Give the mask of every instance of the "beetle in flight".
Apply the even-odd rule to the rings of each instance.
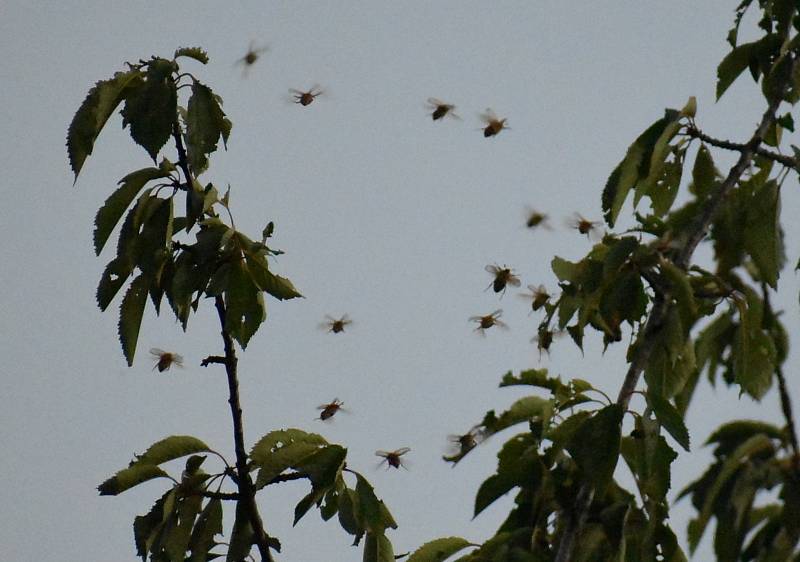
[[[320,415],[318,419],[324,421],[331,419],[335,414],[341,410],[344,411],[343,407],[343,402],[336,398],[329,403],[321,405],[317,407],[321,411]]]
[[[487,125],[483,129],[483,133],[485,138],[496,136],[501,130],[510,128],[506,125],[507,119],[505,118],[500,118],[488,107],[480,116],[481,120]]]
[[[521,293],[519,296],[527,300],[531,300],[531,305],[532,311],[537,311],[545,305],[550,300],[551,296],[543,285],[536,287],[532,285],[528,285],[529,293]]]
[[[329,315],[325,315],[325,321],[319,327],[326,330],[330,333],[339,333],[344,332],[345,326],[352,324],[352,321],[346,313],[340,319],[336,319]]]
[[[571,228],[578,230],[579,233],[587,236],[590,240],[598,237],[599,233],[599,228],[602,223],[599,221],[592,221],[587,219],[578,213],[575,213],[572,218],[567,220],[567,225]]]
[[[319,96],[323,94],[323,90],[316,84],[307,91],[303,91],[295,89],[289,89],[289,91],[292,95],[292,102],[304,106],[308,106]]]
[[[457,119],[461,118],[454,112],[456,105],[446,103],[436,98],[431,97],[427,99],[427,104],[430,110],[432,110],[430,115],[434,121],[440,120],[447,116]]]
[[[478,323],[478,326],[474,329],[483,336],[485,336],[485,331],[491,327],[496,326],[506,329],[509,327],[504,322],[498,319],[502,316],[502,310],[498,309],[491,313],[483,316],[473,316],[469,318],[469,321]]]
[[[179,367],[183,367],[183,357],[175,353],[165,351],[158,348],[151,348],[150,352],[156,360],[153,370],[157,368],[160,373],[170,369],[173,364]]]
[[[401,467],[408,469],[404,461],[401,457],[411,450],[407,446],[393,451],[388,451],[380,450],[376,451],[375,455],[384,458],[379,464],[379,466],[385,463],[387,464],[387,471],[391,466],[398,469]]]
[[[249,69],[260,57],[264,53],[268,50],[268,46],[260,47],[256,47],[254,42],[251,41],[250,45],[246,54],[241,59],[237,60],[237,64],[241,64],[243,67],[243,74],[246,76]]]
[[[507,285],[519,287],[521,283],[519,277],[515,275],[512,269],[505,265],[501,267],[496,264],[492,265],[486,265],[485,270],[493,275],[494,279],[490,285],[486,288],[492,287],[495,293],[502,293],[501,298],[505,293]]]

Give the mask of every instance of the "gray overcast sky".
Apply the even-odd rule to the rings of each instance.
[[[575,260],[589,249],[587,240],[561,226],[575,210],[598,219],[601,187],[631,141],[668,107],[679,107],[696,94],[700,127],[721,138],[746,139],[764,110],[754,85],[745,77],[714,105],[715,67],[728,48],[724,40],[736,1],[544,2],[132,2],[112,1],[54,2],[7,0],[0,6],[0,67],[4,203],[0,208],[2,370],[0,397],[0,547],[6,560],[135,560],[131,524],[164,490],[158,481],[115,498],[99,498],[94,487],[152,442],[171,434],[191,433],[232,456],[230,423],[222,371],[198,367],[201,357],[219,351],[218,327],[209,307],[192,319],[185,335],[170,316],[146,315],[134,368],[126,368],[116,337],[116,310],[101,315],[94,302],[95,286],[109,255],[94,258],[91,242],[93,216],[120,177],[149,163],[144,151],[133,145],[116,116],[106,127],[74,188],[63,142],[71,117],[94,82],[111,76],[127,60],[172,55],[176,47],[200,45],[210,53],[211,65],[186,64],[223,98],[234,126],[227,153],[216,154],[204,179],[230,190],[237,227],[256,235],[269,219],[277,222],[275,245],[287,252],[275,264],[308,298],[285,303],[269,300],[269,318],[239,363],[248,443],[270,430],[291,426],[314,431],[349,448],[349,464],[367,474],[401,526],[390,535],[399,553],[441,536],[460,535],[480,543],[491,535],[512,502],[507,497],[472,522],[470,516],[477,485],[495,469],[499,435],[453,469],[440,460],[448,434],[469,428],[487,409],[507,406],[522,393],[495,387],[504,371],[543,366],[564,377],[582,376],[614,395],[623,375],[622,349],[612,349],[600,360],[599,337],[590,338],[584,359],[567,340],[557,342],[551,356],[540,358],[530,340],[538,320],[510,290],[502,301],[483,288],[491,281],[483,266],[505,262],[519,271],[525,284],[555,286],[548,264],[554,253]],[[361,558],[335,520],[326,525],[312,511],[292,530],[292,507],[308,490],[296,482],[259,496],[268,530],[284,542],[283,560],[356,560]],[[672,483],[678,490],[702,469],[710,454],[699,446],[715,426],[737,415],[780,422],[777,395],[771,392],[760,407],[729,389],[703,386],[688,417],[696,456],[681,454]],[[778,301],[791,334],[798,332],[797,279],[790,269],[783,276]],[[511,330],[478,337],[466,318],[502,307]],[[374,450],[412,447],[410,471],[376,471]],[[187,368],[162,375],[152,372],[147,350],[154,345],[185,356]],[[455,103],[464,121],[432,123],[423,104],[430,95]],[[511,130],[486,140],[476,114],[488,106],[509,120]],[[339,396],[352,411],[329,424],[313,421],[316,405]],[[327,94],[306,109],[286,102],[288,88],[306,88],[321,83]],[[523,225],[526,204],[554,216],[555,230],[530,233]],[[346,334],[334,336],[316,329],[325,314],[344,314],[356,320]],[[270,48],[245,79],[236,63],[251,42]],[[791,178],[784,192],[784,218],[798,212],[797,183]],[[674,526],[683,537],[689,507],[684,502],[673,511]],[[798,259],[798,229],[792,223],[787,238],[789,261]],[[790,366],[791,396],[800,407],[800,387]]]

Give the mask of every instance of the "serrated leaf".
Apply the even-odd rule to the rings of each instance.
[[[462,538],[458,537],[447,537],[434,540],[426,543],[412,553],[406,562],[441,562],[468,547],[473,546],[477,546]]]
[[[679,129],[678,120],[681,116],[679,112],[674,110],[667,110],[664,117],[652,124],[647,130],[643,132],[629,148],[624,158],[612,172],[606,183],[602,195],[602,204],[606,223],[613,227],[623,204],[630,191],[640,183],[659,177],[668,149],[668,142],[672,139]]]
[[[250,458],[253,464],[253,468],[258,468],[259,472],[256,482],[256,487],[260,488],[288,468],[296,466],[304,459],[317,450],[328,445],[327,441],[319,435],[294,429],[269,432],[255,444],[250,453]]]
[[[225,328],[238,343],[244,348],[266,318],[266,312],[263,297],[260,290],[255,284],[243,260],[231,264],[224,293],[226,309]]]
[[[68,130],[67,141],[68,156],[76,180],[85,160],[92,152],[95,141],[108,119],[125,97],[129,89],[141,82],[141,72],[137,70],[116,73],[112,79],[98,82],[90,91],[74,116]]]
[[[541,420],[546,424],[552,415],[553,409],[553,401],[537,396],[528,396],[517,400],[512,405],[497,418],[495,423],[490,427],[485,427],[489,432],[494,433],[522,422],[527,422],[533,419]]]
[[[306,474],[311,481],[315,491],[322,490],[332,485],[344,464],[347,451],[344,447],[331,444],[321,448],[306,456],[299,461],[294,465],[295,469]]]
[[[391,543],[387,537],[382,533],[378,534],[367,532],[365,541],[362,562],[395,562],[395,557]]]
[[[96,294],[98,305],[102,311],[105,311],[119,290],[125,283],[129,277],[132,271],[132,265],[126,260],[121,260],[117,258],[108,263],[101,277]]]
[[[508,440],[497,454],[498,460],[498,465],[496,473],[487,478],[480,486],[476,495],[473,516],[476,517],[491,504],[517,486],[527,485],[536,476],[537,470],[540,466],[537,449],[537,441],[530,432],[516,435]]]
[[[175,493],[175,489],[173,488],[162,495],[155,503],[149,512],[143,516],[136,516],[133,523],[134,535],[134,539],[138,556],[142,558],[143,562],[146,562],[149,551],[149,547],[153,544],[155,535],[163,524],[164,516],[164,507],[168,499],[174,498]]]
[[[784,261],[783,236],[780,225],[780,189],[776,181],[770,180],[754,193],[750,203],[746,210],[746,221],[744,227],[744,241],[745,249],[752,258],[758,269],[761,279],[769,284],[773,289],[777,289],[777,281]]]
[[[140,274],[131,283],[129,288],[124,297],[120,307],[120,313],[118,325],[118,334],[125,358],[129,367],[133,365],[140,327],[146,303],[150,281],[144,274]]]
[[[280,300],[284,300],[296,298],[302,296],[288,279],[271,273],[268,269],[266,258],[262,255],[258,255],[251,252],[246,252],[246,259],[247,266],[254,282],[258,287],[261,290]]]
[[[226,562],[241,562],[247,558],[251,550],[254,543],[254,532],[248,516],[248,512],[242,500],[236,503],[235,519],[231,533],[228,550],[226,558]]]
[[[682,416],[678,411],[671,403],[656,392],[648,391],[647,396],[647,400],[655,415],[659,422],[676,441],[688,452],[690,451],[690,437]]]
[[[203,64],[207,64],[209,62],[209,58],[205,50],[199,47],[183,47],[176,50],[173,58],[186,57],[191,58]]]
[[[123,127],[130,126],[130,133],[133,140],[147,151],[151,158],[155,161],[158,153],[173,132],[173,126],[177,118],[177,94],[176,85],[171,76],[174,66],[173,62],[157,58],[148,62],[146,80],[134,90],[128,92],[122,112],[123,118]]]
[[[178,435],[165,438],[153,444],[141,455],[136,458],[137,463],[157,465],[185,456],[203,452],[211,452],[211,449],[202,441],[196,437],[185,435]]]
[[[598,411],[590,418],[581,424],[581,429],[572,438],[567,446],[568,450],[582,470],[585,479],[593,484],[595,488],[602,492],[610,482],[619,458],[621,431],[620,425],[623,414],[622,409],[615,404],[603,408]]]
[[[217,150],[217,142],[221,136],[224,144],[227,140],[232,126],[222,110],[217,98],[211,89],[198,81],[194,81],[192,87],[192,93],[188,103],[186,123],[187,129],[186,136],[188,157],[190,165],[195,174],[200,174],[207,166],[207,156]]]
[[[108,479],[98,486],[99,495],[117,495],[144,482],[157,478],[168,478],[168,474],[156,465],[148,464],[135,464],[118,472],[112,477]]]
[[[565,386],[558,377],[547,377],[548,372],[547,369],[528,369],[520,372],[516,377],[512,371],[508,371],[502,378],[499,387],[503,387],[523,385],[527,385],[541,388],[545,388],[554,392],[565,387]]]
[[[758,433],[740,445],[723,463],[719,470],[715,471],[713,478],[713,483],[705,495],[698,517],[690,522],[688,530],[688,538],[690,550],[694,552],[713,513],[714,506],[721,490],[735,472],[740,469],[742,462],[754,455],[766,451],[773,451],[773,445],[769,438]]]
[[[355,490],[358,500],[359,518],[368,534],[383,534],[387,528],[397,529],[397,525],[387,508],[382,500],[378,499],[371,484],[361,475],[356,472],[357,482]]]
[[[189,562],[206,562],[208,553],[216,544],[214,537],[223,532],[223,528],[222,524],[223,512],[220,499],[215,498],[209,500],[196,522],[191,537],[189,544],[189,549],[190,553]]]
[[[125,211],[139,193],[146,183],[154,179],[167,177],[169,175],[158,168],[151,167],[142,169],[127,175],[119,181],[120,187],[109,197],[98,211],[95,219],[94,244],[96,255],[99,255],[112,231],[119,221]]]

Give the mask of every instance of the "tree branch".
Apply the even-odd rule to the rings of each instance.
[[[724,180],[709,198],[705,206],[688,229],[688,233],[674,260],[675,264],[685,271],[697,246],[706,234],[707,230],[726,197],[738,182],[758,151],[765,135],[776,118],[776,112],[782,100],[782,94],[771,99],[758,127],[751,138],[745,145],[741,145],[740,156]],[[656,336],[668,315],[672,302],[672,291],[668,290],[663,294],[656,294],[653,305],[641,333],[635,344],[636,347],[616,402],[623,410],[627,409],[631,397],[656,345]],[[572,560],[576,541],[586,520],[590,506],[594,496],[594,489],[590,484],[584,483],[579,490],[573,508],[568,515],[567,524],[561,539],[556,557],[554,562],[568,562]],[[797,59],[794,59],[792,72],[797,65]],[[785,82],[779,91],[784,92],[786,86]]]
[[[685,134],[690,137],[699,139],[708,144],[720,148],[741,152],[747,149],[747,144],[736,143],[726,140],[717,139],[709,136],[698,129],[694,124],[689,124],[686,129]],[[798,164],[795,158],[772,151],[759,146],[755,150],[755,154],[777,162],[789,168],[795,168]]]
[[[259,551],[262,562],[274,562],[270,549],[270,544],[276,541],[267,535],[255,499],[256,490],[249,472],[247,454],[244,447],[242,412],[239,395],[237,368],[238,362],[232,337],[225,327],[225,305],[222,296],[215,296],[215,306],[219,316],[225,356],[211,356],[204,360],[205,366],[211,363],[222,363],[225,367],[229,391],[229,402],[233,423],[235,452],[236,456],[236,476],[234,480],[238,488],[238,501],[244,508],[249,517],[250,524],[254,534],[254,541]],[[178,163],[186,178],[186,189],[191,189],[193,178],[182,138],[179,124],[176,120],[173,126],[173,136],[178,154]]]
[[[225,305],[222,296],[215,296],[215,304],[222,328],[221,333],[224,342],[225,358],[225,368],[227,376],[229,391],[229,402],[233,423],[236,460],[237,483],[240,499],[249,515],[250,523],[254,533],[254,538],[262,560],[272,562],[273,558],[269,549],[270,538],[266,533],[256,504],[255,497],[256,490],[249,473],[248,464],[248,459],[244,446],[242,411],[239,398],[237,370],[238,360],[231,335],[225,328]]]

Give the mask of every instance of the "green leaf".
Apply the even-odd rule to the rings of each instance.
[[[175,487],[162,495],[155,503],[149,512],[143,516],[136,516],[133,523],[135,546],[136,544],[137,555],[141,557],[144,562],[146,562],[150,547],[153,543],[156,535],[162,526],[164,519],[164,506],[169,498],[171,504],[175,494]]]
[[[668,260],[662,260],[660,264],[661,270],[669,281],[673,290],[673,297],[680,313],[683,326],[692,326],[697,315],[697,306],[694,297],[694,293],[686,273]]]
[[[319,449],[328,445],[327,441],[319,435],[295,429],[288,429],[270,432],[263,437],[255,444],[250,453],[250,457],[254,468],[260,469],[256,482],[257,489],[265,486],[268,482],[288,468],[296,466],[304,459]]]
[[[266,317],[266,312],[263,297],[260,290],[255,284],[243,260],[232,263],[228,273],[225,291],[226,316],[225,321],[225,328],[244,350],[250,340]]]
[[[129,367],[133,364],[141,322],[147,298],[150,281],[144,274],[140,274],[132,282],[121,303],[118,330],[119,337],[123,352]]]
[[[204,49],[197,47],[183,47],[176,50],[173,58],[176,59],[180,57],[186,57],[191,58],[206,65],[209,61],[209,57]]]
[[[176,85],[172,78],[172,73],[176,67],[174,63],[163,59],[155,58],[148,62],[145,82],[128,92],[123,110],[123,127],[130,126],[130,133],[133,140],[145,149],[154,161],[159,151],[164,145],[172,133],[177,117],[177,94]]]
[[[141,81],[142,73],[136,69],[130,71],[116,73],[112,79],[98,82],[90,91],[73,118],[68,130],[67,141],[68,156],[76,180],[85,160],[92,152],[97,137],[110,116],[125,97],[129,90],[137,86]]]
[[[503,375],[499,387],[503,387],[525,385],[548,389],[553,392],[566,387],[558,377],[552,378],[547,376],[548,372],[547,369],[528,369],[520,372],[516,377],[511,370]]]
[[[763,308],[757,295],[750,293],[746,302],[736,301],[740,314],[740,325],[737,331],[736,344],[732,349],[734,379],[742,388],[746,392],[758,401],[767,391],[771,387],[777,353],[774,342],[767,332],[761,328],[763,313]]]
[[[679,444],[688,452],[690,451],[690,437],[682,416],[674,406],[667,400],[656,392],[647,391],[647,400],[655,415],[659,422],[676,441]]]
[[[680,126],[678,121],[681,117],[680,112],[673,110],[667,110],[664,117],[658,120],[639,136],[629,148],[626,155],[611,174],[606,183],[602,196],[602,203],[605,219],[608,225],[613,227],[623,204],[628,194],[637,184],[646,185],[652,184],[660,176],[669,148],[668,144],[678,131]]]
[[[226,117],[220,106],[219,99],[211,89],[198,81],[194,81],[192,87],[192,93],[188,103],[186,123],[187,130],[186,135],[188,156],[190,165],[195,174],[199,174],[206,169],[208,163],[207,156],[217,150],[217,140],[221,137],[225,144],[231,131],[232,124]]]
[[[176,521],[169,535],[168,539],[165,543],[164,548],[170,559],[182,562],[185,560],[185,554],[189,547],[192,529],[202,506],[202,496],[185,496],[179,498],[178,504],[174,513]]]
[[[300,472],[307,474],[315,491],[321,491],[330,486],[333,485],[344,464],[347,450],[339,445],[331,444],[321,448],[304,457],[295,464],[294,468]]]
[[[368,532],[366,536],[364,547],[363,562],[395,562],[395,557],[391,543],[387,537],[382,533],[377,534]]]
[[[284,300],[296,298],[302,296],[288,279],[271,273],[268,269],[268,265],[266,259],[263,255],[258,255],[251,252],[246,252],[246,264],[253,280],[259,289],[280,300]]]
[[[757,435],[764,435],[771,439],[782,440],[784,435],[781,429],[769,423],[753,420],[739,420],[727,423],[719,427],[707,440],[705,444],[718,444],[716,452],[717,456],[726,455],[744,442]]]
[[[755,43],[746,43],[733,48],[723,59],[718,66],[717,71],[716,99],[719,100],[728,88],[748,66],[753,52]]]
[[[96,294],[96,299],[101,310],[105,311],[119,290],[125,283],[129,277],[133,268],[131,264],[127,260],[116,258],[108,263],[101,277]]]
[[[601,409],[581,425],[581,430],[574,435],[567,447],[570,453],[581,468],[585,478],[594,485],[597,490],[603,491],[610,482],[619,457],[621,430],[620,426],[623,415],[623,411],[618,405],[614,404]]]
[[[713,483],[706,494],[698,517],[691,521],[688,528],[688,539],[691,552],[695,550],[713,513],[714,506],[718,496],[724,486],[735,472],[740,468],[743,461],[752,456],[765,451],[773,451],[773,445],[769,438],[764,435],[759,434],[752,437],[740,445],[723,463],[720,469],[715,472]]]
[[[496,500],[516,487],[529,485],[532,479],[536,480],[542,471],[542,465],[538,455],[538,442],[530,432],[516,435],[507,441],[498,453],[498,465],[496,473],[487,478],[481,485],[476,495],[473,517],[478,515]]]
[[[185,456],[202,452],[211,452],[211,449],[202,441],[196,437],[185,435],[178,435],[165,438],[153,444],[141,455],[136,458],[136,464],[149,464],[156,465]]]
[[[553,409],[553,401],[537,396],[528,396],[520,399],[515,402],[504,412],[499,417],[490,427],[486,427],[487,431],[494,433],[522,422],[527,422],[533,419],[541,420],[546,423],[552,415]]]
[[[356,473],[357,481],[355,491],[357,498],[358,511],[359,519],[367,533],[378,534],[382,535],[387,528],[397,529],[397,524],[388,510],[383,501],[377,498],[371,485],[362,475]]]
[[[565,282],[574,282],[574,281],[578,274],[578,268],[579,264],[567,261],[555,255],[551,263],[551,269],[560,281]]]
[[[170,175],[157,168],[150,167],[142,169],[127,175],[119,181],[120,186],[105,202],[98,212],[95,219],[94,244],[96,255],[99,255],[112,231],[126,210],[147,182],[154,179],[166,177]]]
[[[701,198],[707,197],[711,192],[717,181],[720,174],[715,165],[710,151],[705,144],[701,144],[696,156],[692,172],[692,183],[689,191]]]
[[[189,547],[190,555],[189,562],[206,562],[208,554],[216,544],[214,537],[223,533],[223,511],[220,499],[215,498],[209,500],[197,520],[193,529],[189,543]]]
[[[157,478],[168,478],[168,474],[156,465],[137,463],[129,467],[118,472],[112,477],[108,479],[101,484],[97,488],[101,495],[117,495],[144,482]]]
[[[254,543],[254,532],[248,516],[248,511],[245,506],[243,501],[238,501],[236,505],[235,518],[229,542],[229,546],[226,559],[226,562],[243,562],[248,556]]]
[[[406,562],[441,562],[460,551],[470,546],[477,546],[462,538],[458,537],[447,537],[434,540],[426,543],[412,553]]]
[[[768,283],[773,289],[777,289],[777,281],[784,262],[783,235],[780,226],[780,188],[775,180],[770,180],[754,193],[750,203],[747,207],[744,229],[744,241],[745,249],[752,258],[757,267],[762,280]]]

